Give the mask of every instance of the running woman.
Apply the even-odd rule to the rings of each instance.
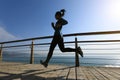
[[[59,47],[62,52],[76,52],[77,51],[83,58],[83,53],[80,47],[76,48],[78,49],[69,48],[65,48],[64,45],[64,41],[63,43],[64,39],[63,41],[63,36],[61,32],[63,25],[69,24],[68,23],[64,18],[63,20],[64,13],[65,15],[65,10],[63,9],[61,10],[56,12],[55,17],[57,21],[54,25],[53,21],[51,24],[54,30],[55,30],[53,39],[50,45],[49,51],[46,59],[43,63],[42,59],[40,62],[44,67],[47,67],[50,60],[53,54],[54,48],[56,47],[57,43]]]

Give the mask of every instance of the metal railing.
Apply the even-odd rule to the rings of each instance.
[[[3,55],[6,51],[7,54],[7,49],[9,53],[8,55],[15,53],[14,55],[15,55],[17,51],[19,52],[23,52],[30,53],[26,55],[31,55],[26,57],[28,57],[29,64],[30,62],[31,64],[35,62],[34,59],[40,56],[35,57],[35,55],[34,57],[35,51],[38,51],[38,53],[47,53],[49,48],[48,48],[50,44],[50,42],[48,41],[44,42],[40,42],[43,40],[43,41],[47,39],[52,39],[53,36],[45,36],[41,37],[30,38],[26,39],[18,40],[3,42],[0,42],[1,45],[0,50],[0,58],[1,62],[4,57]],[[66,46],[71,46],[76,48],[80,43],[80,46],[100,46],[100,45],[104,46],[108,45],[110,46],[115,45],[119,45],[120,40],[119,39],[115,40],[111,39],[110,41],[110,39],[98,40],[77,40],[77,37],[86,36],[92,36],[90,35],[94,36],[103,35],[120,34],[120,31],[103,31],[101,32],[93,32],[79,33],[67,34],[63,35],[65,39],[65,37],[71,37],[72,39],[72,41],[69,40],[64,42]],[[111,50],[117,51],[119,55],[119,51],[117,50],[120,50],[118,46],[116,47],[118,48],[113,49],[115,48],[108,48],[110,47],[106,48],[83,48],[83,50],[84,54],[88,53],[88,55],[90,51],[96,52],[92,54],[94,54],[98,53],[98,52],[102,51],[104,52],[101,52],[101,54],[106,53],[106,52],[114,55],[114,54],[109,52]],[[76,62],[75,66],[79,66],[79,60],[80,60],[78,55],[76,52],[75,56],[76,56],[75,58],[75,62]],[[81,64],[95,64],[94,61],[93,62],[93,63],[82,62]],[[102,60],[104,59],[102,58],[90,58],[92,59],[88,59],[90,60],[95,59]],[[115,59],[106,58],[104,60],[113,60]],[[56,48],[56,53],[59,52],[58,48],[57,50]],[[53,58],[54,60],[52,61],[54,61],[59,58]],[[38,46],[40,47],[36,49],[38,50],[35,50],[35,47],[38,47]],[[17,50],[17,48],[21,48],[24,50],[18,49],[20,50]],[[26,56],[22,57],[19,58],[25,58]],[[11,54],[10,51],[10,50],[12,50]],[[42,50],[39,49],[43,48]],[[87,52],[85,51],[86,49],[87,51]],[[86,61],[85,57],[83,60],[85,59]],[[46,48],[43,47],[48,47]],[[72,59],[73,58],[75,57],[72,57]],[[67,58],[70,59],[71,59],[71,58]],[[106,50],[104,51],[102,50]],[[109,51],[107,51],[108,49]],[[58,55],[57,53],[56,55]],[[90,55],[92,56],[94,55]],[[65,59],[67,59],[66,57]],[[74,38],[76,39],[73,39]],[[29,50],[26,50],[27,49]],[[69,62],[68,63],[69,65]]]

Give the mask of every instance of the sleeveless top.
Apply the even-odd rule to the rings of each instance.
[[[62,37],[63,36],[61,30],[63,25],[65,25],[69,23],[64,19],[62,18],[58,20],[55,25],[55,30],[54,35],[57,36],[61,36]]]

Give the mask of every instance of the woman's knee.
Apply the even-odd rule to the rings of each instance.
[[[65,52],[65,50],[63,49],[59,49],[62,51],[60,52]]]
[[[65,49],[61,49],[60,48],[61,52],[66,52],[66,50]]]

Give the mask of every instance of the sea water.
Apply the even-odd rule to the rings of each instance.
[[[80,65],[83,66],[107,66],[111,67],[109,66],[115,66],[113,67],[118,66],[119,68],[120,64],[120,55],[85,55],[83,58],[79,57]],[[61,56],[53,55],[53,56],[50,61],[49,64],[54,64],[65,65],[74,66],[75,64],[75,56],[73,55],[69,56],[71,55],[62,56],[61,54]],[[27,53],[26,56],[24,53],[24,57],[22,54],[18,55],[14,55],[10,54],[10,55],[4,53],[3,56],[3,61],[12,62],[16,62],[29,63],[30,61],[30,55],[29,57]],[[40,60],[43,60],[43,62],[46,58],[46,56],[42,56],[42,58],[39,54],[35,54],[34,57],[34,63],[36,64],[40,64]]]

